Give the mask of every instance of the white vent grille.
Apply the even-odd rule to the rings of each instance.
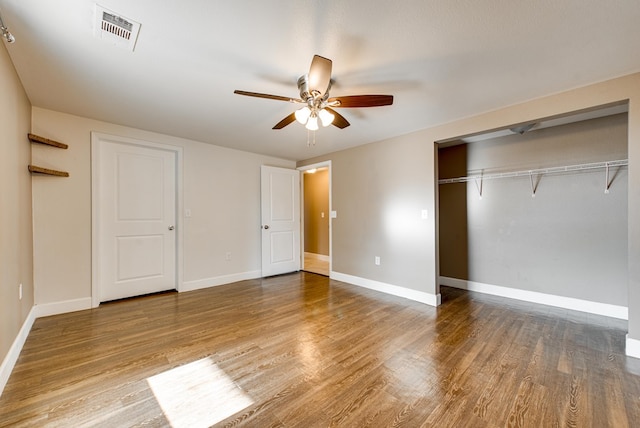
[[[101,6],[96,3],[96,18],[95,33],[96,37],[109,42],[117,46],[133,51],[136,43],[140,27],[140,24],[128,18],[126,18]]]
[[[130,41],[131,35],[131,28],[133,27],[132,23],[120,17],[103,11],[102,24],[102,30],[123,38]]]

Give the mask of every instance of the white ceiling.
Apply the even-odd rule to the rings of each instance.
[[[401,0],[278,0],[99,0],[99,4],[141,24],[140,34],[134,53],[94,37],[94,0],[0,0],[0,12],[17,42],[5,44],[30,99],[35,106],[233,148],[298,160],[411,132],[557,92],[640,71],[640,0]],[[296,79],[307,71],[314,53],[333,59],[333,96],[361,94],[393,94],[394,106],[364,109],[340,109],[352,126],[342,130],[333,127],[317,130],[315,146],[307,147],[307,130],[296,122],[279,131],[270,129],[297,106],[284,102],[233,95],[234,88],[297,98]]]

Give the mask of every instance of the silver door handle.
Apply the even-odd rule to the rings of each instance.
[[[168,230],[172,231],[173,230],[176,228],[172,225],[171,224],[168,228]]]
[[[269,225],[264,225],[263,228],[266,229],[264,230],[269,229]]]

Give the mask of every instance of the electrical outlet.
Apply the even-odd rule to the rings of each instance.
[[[421,219],[428,219],[428,210],[424,209],[421,212]]]
[[[227,261],[231,261],[232,255],[232,253],[231,252],[227,252],[225,256],[225,260]]]
[[[380,258],[379,256],[375,256],[375,260],[374,258],[375,265],[380,265]]]
[[[22,300],[23,294],[23,286],[21,282],[19,285],[19,300]]]

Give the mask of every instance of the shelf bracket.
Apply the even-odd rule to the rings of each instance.
[[[483,185],[483,180],[481,175],[479,178],[475,178],[474,181],[479,194],[479,198],[480,200],[482,199]]]
[[[605,162],[605,186],[604,193],[609,194],[611,187],[617,176],[620,172],[621,168],[627,164],[622,165],[618,164],[614,162]],[[616,168],[613,170],[612,172],[612,168]]]
[[[533,173],[533,171],[529,171],[529,175],[531,188],[531,197],[534,198],[535,198],[537,189],[540,179],[540,175],[537,176],[537,179],[534,184]]]

